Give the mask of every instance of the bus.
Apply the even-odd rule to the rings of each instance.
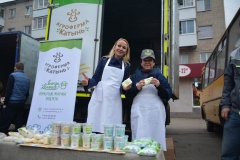
[[[202,119],[206,121],[206,125],[207,131],[211,132],[215,131],[218,126],[222,126],[224,122],[222,118],[221,119],[221,114],[220,101],[222,97],[222,93],[224,82],[224,73],[227,66],[230,60],[230,56],[231,52],[240,46],[240,8],[235,15],[231,22],[223,34],[207,61],[203,69],[202,68],[201,85],[200,102]]]

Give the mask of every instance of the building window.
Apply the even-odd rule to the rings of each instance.
[[[26,6],[25,9],[25,15],[31,15],[32,13],[32,6]]]
[[[207,53],[200,53],[200,63],[205,63],[208,59],[211,54],[210,52],[205,52]]]
[[[180,54],[179,60],[179,64],[188,64],[188,55],[184,54],[182,54],[181,56]]]
[[[39,18],[34,18],[33,25],[33,29],[42,29],[46,28],[47,18],[48,17],[37,17]]]
[[[34,0],[33,4],[34,8],[34,9],[38,9],[47,8],[48,2],[48,0]]]
[[[31,26],[25,26],[24,29],[24,33],[29,34],[27,35],[31,35]]]
[[[4,18],[4,9],[0,9],[0,17]]]
[[[210,10],[211,6],[210,4],[210,0],[197,0],[197,11],[206,11]]]
[[[9,28],[8,31],[11,32],[15,31],[15,28]]]
[[[213,36],[213,31],[212,26],[201,26],[203,27],[199,27],[198,30],[198,35],[199,39],[206,39],[214,37]]]
[[[182,0],[181,2],[180,0],[180,4],[179,7],[181,8],[194,6],[194,0]]]
[[[14,18],[16,15],[16,9],[10,9],[9,12],[9,18]]]
[[[3,26],[0,26],[0,32],[2,32],[3,28]]]
[[[189,20],[185,21],[180,21],[179,27],[180,25],[179,31],[180,29],[180,34],[185,34],[192,33],[196,32],[194,30],[194,20]]]

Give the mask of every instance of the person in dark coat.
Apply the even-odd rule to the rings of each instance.
[[[9,78],[7,84],[5,95],[4,105],[6,106],[3,110],[2,116],[0,118],[0,132],[7,133],[9,128],[12,123],[15,124],[15,131],[19,131],[17,130],[24,125],[24,119],[23,115],[24,113],[25,103],[29,95],[30,81],[26,74],[24,72],[24,64],[20,62],[19,62],[15,64],[14,68],[14,72],[9,75]]]

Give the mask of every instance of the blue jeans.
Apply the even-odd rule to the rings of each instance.
[[[224,126],[223,136],[222,145],[221,160],[239,160],[240,152],[240,116],[238,113],[231,111],[228,119],[225,123]]]

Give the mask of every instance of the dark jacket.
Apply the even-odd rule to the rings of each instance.
[[[231,60],[227,67],[225,71],[224,78],[224,85],[222,94],[222,98],[220,104],[223,110],[225,108],[230,108],[233,110],[235,110],[240,111],[240,47],[232,52],[230,56],[231,58]]]
[[[10,73],[9,79],[7,85],[6,91],[6,95],[5,99],[4,104],[13,103],[25,103],[29,95],[30,81],[28,77],[26,75],[22,70],[16,70],[18,71],[14,71],[11,75]]]
[[[163,75],[161,72],[160,68],[156,67],[152,68],[154,69],[148,73],[146,77],[146,73],[145,75],[143,71],[142,72],[142,67],[139,67],[131,77],[132,83],[132,87],[128,90],[126,92],[126,96],[128,99],[132,99],[142,90],[138,90],[136,86],[136,85],[139,81],[149,77],[152,77],[157,79],[160,81],[160,85],[157,87],[159,97],[166,103],[168,102],[172,95],[172,90],[167,80]]]

